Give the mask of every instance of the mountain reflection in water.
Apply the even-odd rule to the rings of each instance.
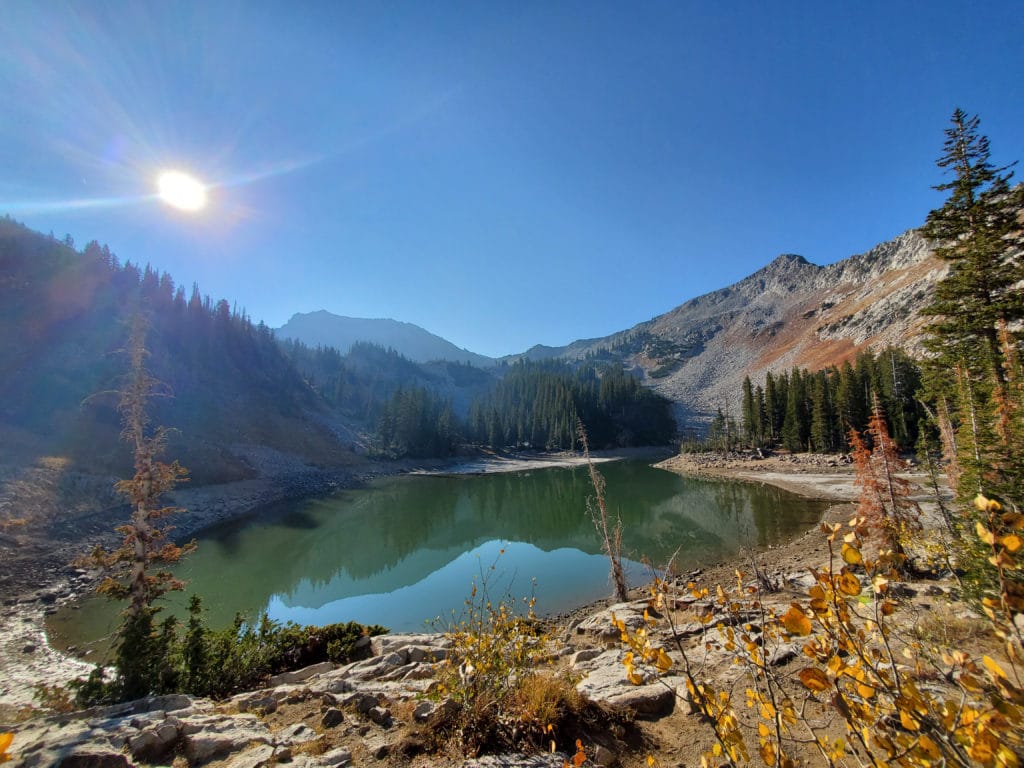
[[[195,553],[177,567],[175,574],[189,582],[187,592],[202,594],[211,626],[227,626],[237,611],[251,619],[264,610],[274,619],[311,625],[352,620],[386,625],[396,631],[422,629],[426,621],[460,612],[474,580],[488,573],[490,597],[524,597],[536,590],[538,612],[560,613],[609,594],[608,566],[585,504],[592,490],[585,467],[475,476],[386,478],[363,488],[273,509],[205,532]],[[801,498],[770,486],[692,479],[652,468],[641,462],[620,461],[602,464],[610,510],[622,516],[624,551],[632,584],[645,580],[651,571],[640,560],[661,567],[679,549],[675,565],[680,571],[721,560],[748,546],[763,547],[804,531],[820,518],[825,503]],[[74,616],[56,620],[64,633],[82,640],[102,633],[97,624],[112,607],[89,602]],[[179,614],[186,601],[177,595],[170,609]]]

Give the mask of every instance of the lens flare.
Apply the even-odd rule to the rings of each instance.
[[[203,209],[207,202],[207,191],[205,186],[195,178],[185,173],[178,171],[167,171],[160,175],[157,182],[160,197],[165,203],[181,210],[193,212]]]

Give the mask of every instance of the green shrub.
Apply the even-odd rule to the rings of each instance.
[[[203,621],[201,598],[192,596],[189,607],[190,615],[183,635],[179,633],[177,621],[170,616],[156,629],[151,613],[144,614],[144,620],[132,623],[131,647],[146,648],[147,665],[133,664],[130,659],[118,657],[115,662],[121,675],[111,681],[104,678],[103,668],[98,667],[88,678],[74,685],[76,703],[83,706],[120,701],[147,695],[177,692],[221,698],[256,687],[268,676],[325,661],[345,663],[357,655],[356,645],[361,638],[386,633],[387,629],[377,625],[366,626],[353,622],[304,627],[291,623],[281,624],[262,614],[252,625],[237,615],[231,626],[220,630],[210,630]]]

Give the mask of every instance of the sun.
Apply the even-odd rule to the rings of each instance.
[[[167,204],[184,211],[194,212],[203,209],[207,202],[207,191],[205,186],[194,177],[179,171],[167,171],[160,174],[157,181],[160,198]]]

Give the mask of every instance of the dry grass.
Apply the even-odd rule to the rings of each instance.
[[[978,648],[984,644],[990,644],[992,637],[991,622],[979,617],[958,616],[947,610],[927,612],[913,628],[913,635],[918,641],[928,645],[946,648]]]
[[[527,674],[501,697],[479,696],[459,707],[440,708],[426,729],[428,751],[469,756],[515,752],[531,754],[558,750],[572,752],[577,739],[588,745],[602,744],[616,752],[621,751],[623,738],[635,743],[643,740],[630,718],[622,713],[613,713],[581,696],[576,690],[573,681],[566,676],[546,671]]]
[[[317,756],[325,754],[329,749],[329,744],[323,735],[319,735],[314,739],[291,747],[291,752],[293,756],[298,755]]]

